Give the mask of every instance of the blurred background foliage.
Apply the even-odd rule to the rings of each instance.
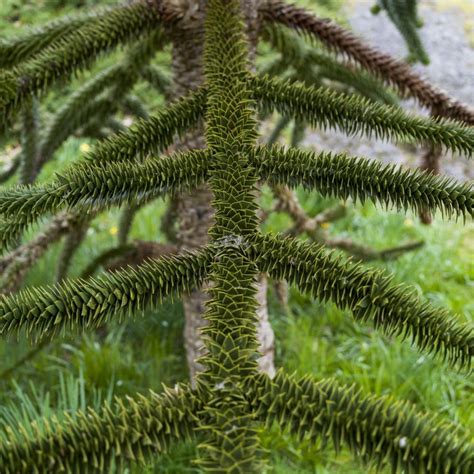
[[[113,396],[160,389],[162,383],[172,385],[187,378],[185,356],[182,344],[183,316],[180,301],[169,301],[157,309],[124,324],[110,325],[106,334],[98,332],[80,336],[60,338],[42,348],[14,371],[8,370],[34,348],[25,340],[0,341],[0,439],[6,427],[20,420],[27,421],[91,405],[96,406]],[[290,290],[289,306],[283,309],[272,288],[269,294],[270,314],[276,337],[276,363],[291,372],[310,373],[320,377],[337,376],[340,381],[359,385],[366,391],[412,401],[468,427],[474,427],[474,379],[463,374],[457,374],[437,361],[421,355],[410,347],[410,343],[388,338],[366,326],[354,323],[349,313],[340,311],[330,304],[321,304]],[[424,240],[424,248],[389,262],[370,262],[393,273],[397,281],[412,285],[430,301],[453,311],[462,319],[472,319],[474,312],[473,290],[474,286],[474,226],[435,218],[432,226],[423,226],[415,215],[381,211],[370,204],[362,205],[349,203],[347,216],[328,225],[330,235],[347,236],[376,248],[390,247],[409,240]],[[368,471],[344,451],[339,457],[304,442],[300,443],[274,429],[264,435],[264,445],[271,453],[270,473],[360,473]],[[3,0],[0,4],[0,32],[5,38],[17,34],[20,28],[43,23],[85,7],[114,4],[116,0],[39,0],[33,1]],[[119,212],[107,212],[99,215],[93,222],[81,247],[75,255],[70,272],[71,277],[78,277],[91,260],[116,243]],[[160,230],[160,220],[166,208],[167,202],[157,201],[139,210],[130,234],[132,239],[166,241]],[[163,473],[186,473],[195,472],[189,461],[193,457],[194,446],[182,444],[147,469],[137,468],[136,472]],[[41,173],[39,180],[45,180],[93,146],[94,140],[71,136],[62,146]],[[56,243],[30,271],[25,284],[32,286],[53,283],[61,245]],[[99,69],[114,63],[116,55],[111,55],[93,69],[49,95],[42,105],[45,115],[59,108],[65,97]],[[343,22],[342,0],[297,0],[300,4]],[[299,190],[298,196],[308,214],[313,215],[337,203]],[[133,91],[146,102],[151,113],[159,109],[162,99],[143,81]],[[290,223],[287,214],[272,212],[265,224],[265,230],[274,232],[286,230]],[[272,193],[264,187],[261,204],[269,212],[272,208]],[[0,149],[8,149],[18,140],[13,133],[7,138],[0,138]],[[166,66],[170,60],[169,48],[157,55],[156,61]]]

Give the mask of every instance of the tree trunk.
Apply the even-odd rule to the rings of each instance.
[[[204,23],[205,0],[181,0],[173,3],[173,8],[180,8],[180,20],[174,23],[169,29],[173,47],[172,58],[173,80],[174,88],[172,96],[176,98],[186,94],[195,89],[203,82],[203,64],[202,59],[204,43],[203,27]],[[178,195],[171,203],[170,214],[176,216],[176,242],[181,249],[191,249],[208,243],[208,230],[213,220],[213,213],[211,205],[212,196],[207,186],[203,186],[191,192]],[[207,297],[205,291],[194,291],[183,298],[185,318],[184,340],[191,381],[202,368],[197,360],[203,353],[203,345],[200,335],[200,329],[204,326],[203,314]],[[266,294],[267,287],[266,278],[262,275],[260,279],[257,297],[259,304],[259,325],[258,332],[262,356],[259,363],[262,370],[273,376],[274,372],[274,335],[268,320]],[[258,30],[258,18],[256,0],[242,0],[244,4],[252,61],[254,57]],[[191,131],[178,142],[177,149],[200,148],[205,147],[204,128],[202,123],[196,130]]]

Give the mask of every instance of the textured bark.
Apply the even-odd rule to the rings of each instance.
[[[70,230],[64,241],[63,247],[57,264],[56,281],[60,282],[66,278],[74,255],[85,238],[91,222],[92,216],[88,217],[80,218],[74,226]]]
[[[474,110],[466,105],[448,96],[445,92],[430,84],[418,74],[406,63],[378,50],[365,42],[352,33],[331,20],[319,18],[302,8],[276,0],[269,0],[260,8],[265,20],[282,24],[315,37],[331,49],[341,53],[354,60],[389,84],[395,87],[404,95],[414,97],[423,105],[443,116],[463,121],[469,124],[474,124]]]
[[[433,145],[427,149],[422,157],[422,161],[419,167],[424,170],[431,173],[436,174],[440,174],[440,160],[442,153],[442,148],[438,146]],[[432,223],[432,216],[430,212],[425,209],[420,214],[420,220],[423,224],[428,225]]]
[[[75,227],[78,217],[74,214],[64,212],[59,214],[49,223],[47,227],[32,240],[18,247],[0,260],[0,293],[8,293],[17,291],[20,287],[28,271],[31,267],[46,251],[51,245]]]
[[[165,11],[173,11],[164,15],[176,19],[169,30],[173,46],[173,98],[179,97],[198,87],[203,81],[203,68],[202,57],[204,42],[203,30],[205,11],[205,0],[181,0],[171,3],[168,10],[165,6]],[[209,241],[208,230],[213,221],[213,211],[211,205],[212,196],[207,186],[203,186],[191,192],[179,195],[172,201],[169,216],[175,215],[177,223],[176,240],[180,249],[194,248],[205,244]],[[203,355],[203,344],[199,333],[204,324],[203,316],[207,296],[205,291],[195,291],[183,298],[185,317],[184,339],[190,376],[193,381],[195,376],[203,367],[196,360]],[[274,374],[273,356],[274,350],[274,338],[272,329],[269,323],[266,299],[266,279],[262,276],[259,284],[258,299],[260,304],[258,333],[261,343],[262,358],[260,360],[260,368],[270,375]],[[258,10],[256,0],[243,0],[250,46],[250,60],[253,60],[258,32]],[[189,133],[176,145],[177,149],[201,148],[205,146],[203,125]],[[174,235],[172,229],[167,229],[167,235]]]

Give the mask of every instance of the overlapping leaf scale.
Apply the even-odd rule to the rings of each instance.
[[[393,472],[445,474],[470,474],[474,469],[474,445],[454,427],[438,419],[431,413],[418,413],[413,405],[386,397],[364,394],[359,388],[340,384],[331,379],[316,380],[310,376],[299,377],[285,374],[281,369],[273,380],[263,374],[248,382],[247,396],[259,419],[265,422],[268,427],[275,423],[302,439],[306,437],[313,441],[321,439],[324,444],[331,441],[337,451],[346,446],[359,458],[380,468],[385,465],[391,465]]]
[[[18,334],[22,330],[33,338],[56,335],[62,331],[67,333],[74,330],[95,328],[114,318],[122,319],[126,315],[131,315],[146,308],[159,303],[167,296],[180,295],[185,292],[200,286],[207,275],[214,254],[213,250],[205,248],[198,252],[187,252],[177,256],[164,257],[144,263],[138,267],[105,274],[98,277],[85,280],[70,280],[54,286],[29,288],[15,294],[0,297],[0,335]]]
[[[293,187],[301,185],[307,189],[314,189],[324,196],[345,199],[350,198],[363,203],[368,200],[381,204],[388,208],[393,206],[398,210],[413,210],[418,213],[423,209],[442,212],[447,217],[474,216],[474,190],[471,183],[462,184],[449,177],[440,177],[424,171],[404,169],[400,166],[357,157],[352,157],[344,153],[322,152],[318,153],[294,148],[285,148],[277,146],[267,147],[256,147],[251,158],[260,176],[272,182]]]
[[[39,53],[28,61],[8,70],[0,70],[0,115],[6,118],[29,97],[43,92],[59,80],[67,78],[74,72],[90,64],[94,58],[103,53],[108,52],[119,45],[136,38],[144,32],[157,27],[159,23],[159,18],[155,10],[148,7],[142,2],[137,2],[130,5],[122,6],[108,10],[107,13],[91,22],[86,22],[82,27],[78,28]]]
[[[203,337],[208,353],[201,359],[207,368],[198,378],[209,392],[205,407],[205,411],[200,417],[198,432],[205,436],[199,446],[200,454],[197,463],[207,471],[213,472],[220,468],[220,472],[234,472],[239,473],[254,472],[254,467],[259,451],[259,441],[254,420],[254,415],[249,409],[242,388],[242,378],[253,374],[257,371],[258,343],[255,329],[257,325],[255,291],[257,268],[237,243],[223,241],[215,245],[218,249],[211,267],[210,278],[214,284],[208,291],[211,298],[204,316],[208,324],[202,330]]]
[[[256,427],[242,391],[242,376],[257,372],[256,299],[255,301],[257,269],[247,254],[240,234],[256,233],[258,226],[256,215],[255,185],[257,176],[249,164],[247,151],[254,145],[256,138],[256,124],[247,86],[248,72],[248,53],[244,38],[244,25],[241,21],[240,1],[236,0],[208,0],[205,33],[205,73],[208,89],[206,140],[210,154],[209,183],[214,198],[215,222],[210,231],[213,245],[217,250],[209,278],[214,283],[209,292],[211,297],[204,317],[209,324],[204,329],[204,341],[208,352],[201,360],[206,369],[198,378],[210,394],[205,406],[206,417],[200,420],[198,429],[205,436],[199,447],[198,465],[208,472],[228,472],[241,473],[254,472],[260,450]]]
[[[72,167],[69,171],[57,176],[60,185],[67,185],[68,189],[64,191],[61,201],[62,206],[66,203],[71,207],[80,206],[104,207],[114,205],[134,202],[139,203],[155,197],[191,189],[205,182],[208,174],[208,166],[209,152],[205,150],[194,150],[163,157],[156,157],[150,158],[142,163],[119,162],[115,163],[96,164],[89,162]]]
[[[267,272],[276,280],[286,280],[301,290],[324,302],[331,301],[341,309],[349,309],[357,320],[371,323],[388,335],[400,335],[404,338],[409,337],[420,350],[440,354],[452,364],[456,364],[469,369],[474,355],[474,324],[459,322],[456,316],[444,309],[435,307],[419,298],[411,288],[401,285],[395,285],[389,277],[379,270],[373,270],[358,263],[354,263],[332,252],[328,252],[320,245],[301,242],[291,238],[283,238],[268,236],[257,236],[253,245],[254,258],[261,272]]]
[[[114,467],[121,472],[129,465],[138,463],[143,464],[152,456],[166,452],[170,446],[176,442],[192,438],[196,412],[201,408],[202,402],[187,385],[177,385],[172,389],[166,387],[164,393],[158,394],[151,391],[148,395],[135,395],[134,397],[116,398],[112,404],[107,403],[99,410],[88,409],[71,414],[64,413],[61,421],[56,418],[39,420],[27,430],[23,427],[10,427],[9,441],[0,445],[0,465],[2,474],[29,474],[33,472],[40,474],[61,473],[107,472]]]
[[[405,112],[399,108],[371,102],[364,98],[342,94],[326,88],[309,87],[302,84],[264,77],[253,77],[251,82],[254,98],[266,109],[275,109],[282,114],[306,120],[311,126],[326,128],[338,128],[350,135],[361,134],[382,139],[400,142],[425,143],[440,145],[449,150],[456,151],[471,157],[474,151],[474,128],[456,122],[438,118],[436,119],[419,117]]]

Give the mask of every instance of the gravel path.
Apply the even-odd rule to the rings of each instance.
[[[422,38],[431,60],[430,66],[415,65],[416,69],[433,83],[447,91],[451,95],[469,104],[474,104],[474,50],[470,45],[463,23],[470,17],[458,7],[454,6],[442,11],[435,6],[436,2],[425,1],[421,3],[420,13],[424,21],[424,26],[421,30]],[[350,138],[341,133],[331,131],[325,132],[318,132],[307,134],[304,145],[312,147],[331,149],[339,151],[346,150],[350,153],[380,159],[386,162],[406,163],[410,166],[415,166],[419,163],[421,152],[399,147],[392,144],[359,137]],[[383,12],[375,17],[369,10],[374,1],[358,0],[346,7],[347,17],[354,31],[380,49],[402,59],[406,54],[406,45],[398,32]],[[474,166],[468,160],[458,156],[448,155],[442,158],[442,172],[462,180],[474,178]],[[419,113],[424,113],[412,102],[407,101],[405,105]]]

